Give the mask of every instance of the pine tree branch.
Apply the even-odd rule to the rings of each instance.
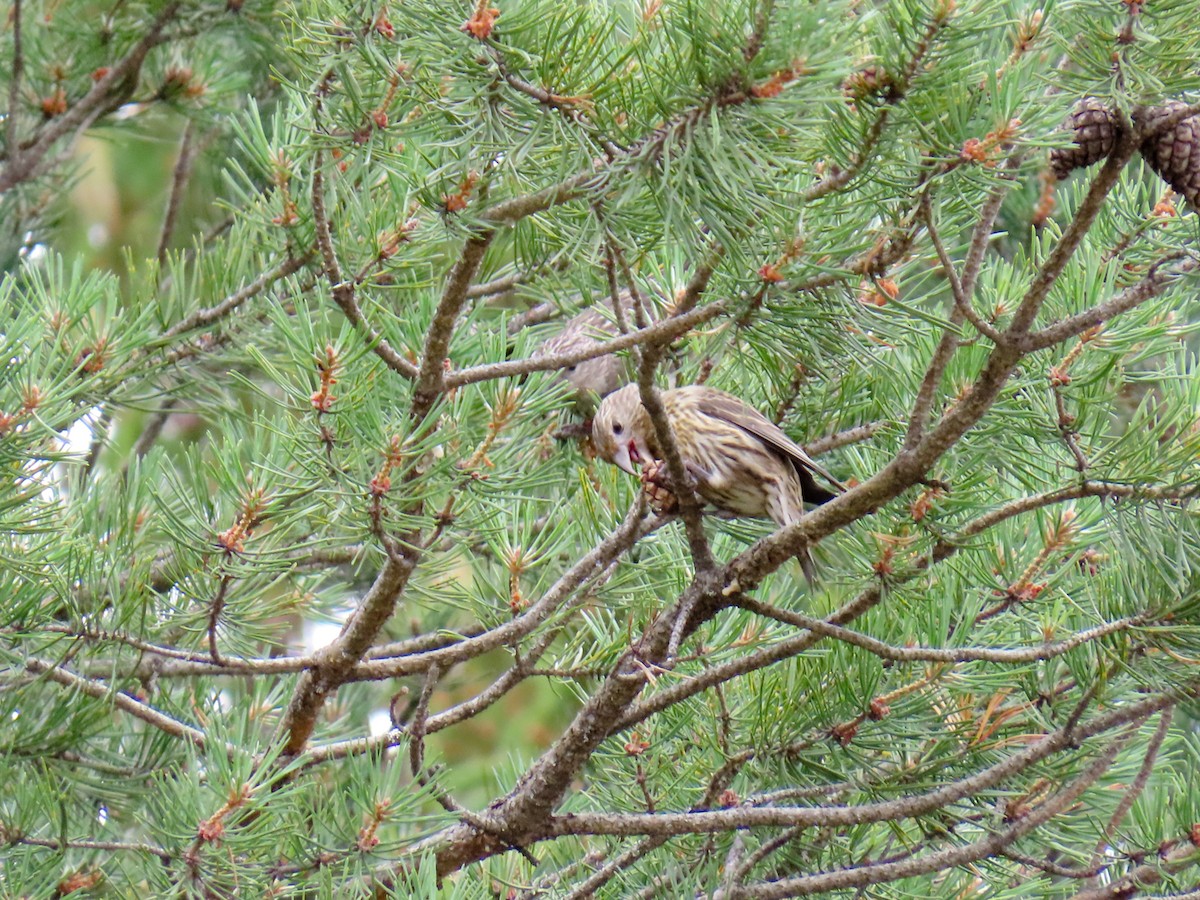
[[[100,117],[125,102],[133,88],[148,53],[167,39],[163,32],[183,6],[182,0],[171,0],[159,12],[144,34],[123,58],[98,78],[88,92],[61,115],[49,120],[26,146],[8,145],[5,168],[0,172],[0,195],[18,185],[36,177],[52,166],[55,161],[46,159],[51,147],[60,139],[71,134],[78,136]]]
[[[1035,830],[1070,807],[1093,784],[1105,773],[1129,738],[1113,740],[1103,754],[1066,787],[1041,803],[1025,816],[1005,829],[971,844],[900,861],[850,868],[748,887],[733,895],[741,900],[772,900],[778,898],[805,896],[839,889],[889,883],[902,879],[953,868],[993,856]]]
[[[486,48],[501,77],[511,88],[559,114],[565,122],[577,127],[586,138],[599,146],[611,160],[622,153],[623,149],[606,137],[580,108],[591,101],[586,97],[570,97],[558,95],[525,80],[512,72],[499,44],[492,42]]]
[[[173,169],[171,184],[161,227],[156,257],[160,266],[165,262],[169,245],[173,235],[178,215],[190,176],[195,150],[193,146],[194,120],[188,119],[179,142],[179,147],[176,163]]]
[[[165,863],[172,863],[178,855],[163,848],[148,843],[78,839],[56,839],[38,838],[14,832],[0,825],[0,842],[10,846],[19,845],[52,849],[61,853],[69,849],[120,853],[124,852],[145,853],[158,857]]]
[[[915,662],[919,661],[957,663],[980,661],[1019,664],[1049,659],[1062,655],[1083,644],[1149,623],[1147,619],[1138,616],[1122,618],[1075,634],[1069,638],[1023,649],[1007,649],[968,647],[951,648],[897,647],[858,632],[828,623],[823,620],[786,610],[749,597],[740,597],[736,604],[740,608],[862,649],[882,659],[898,662]]]
[[[904,445],[907,452],[915,451],[926,429],[943,375],[960,344],[959,332],[963,317],[970,318],[974,288],[992,232],[995,220],[1005,199],[1015,183],[1012,173],[1019,161],[1019,157],[1009,157],[1004,183],[993,190],[983,205],[973,230],[961,279],[954,275],[952,263],[946,274],[957,284],[954,309],[925,372],[912,407]],[[932,227],[932,214],[928,212],[928,192],[922,195],[923,208],[927,211],[926,222]],[[1003,341],[1003,336],[993,330],[995,337],[991,338],[996,345]],[[930,232],[937,247],[936,232]],[[949,262],[948,257],[942,261],[944,266]]]
[[[526,375],[534,372],[554,370],[649,343],[675,339],[693,328],[722,314],[726,308],[724,303],[717,301],[700,309],[668,317],[641,329],[575,350],[529,358],[482,365],[453,372],[445,378],[447,389],[500,378]]]
[[[724,897],[730,897],[730,889],[745,880],[753,870],[770,856],[782,849],[801,835],[805,829],[798,827],[786,829],[776,836],[765,841],[757,848],[734,866],[727,866],[726,883]]]
[[[1017,862],[1022,865],[1056,877],[1078,879],[1090,878],[1097,873],[1098,869],[1082,868],[1075,868],[1044,859],[1039,859],[1008,848],[1001,852],[1000,856]]]
[[[1186,499],[1195,493],[1195,488],[1181,489],[1162,487],[1141,488],[1136,486],[1102,482],[1085,483],[1012,501],[970,521],[952,535],[937,542],[926,559],[920,561],[913,572],[903,578],[914,578],[929,567],[950,557],[966,546],[969,539],[1011,518],[1049,506],[1086,497],[1136,499],[1152,502]],[[821,637],[811,632],[782,640],[776,644],[710,667],[686,679],[678,681],[633,704],[613,726],[614,733],[634,726],[655,714],[714,686],[800,654],[818,643]],[[883,598],[883,586],[871,585],[824,620],[829,624],[843,626],[855,620],[876,606]]]
[[[1052,324],[1041,330],[1026,334],[1019,343],[1023,352],[1032,353],[1057,345],[1163,294],[1181,276],[1195,272],[1200,265],[1200,259],[1190,257],[1180,264],[1170,269],[1165,269],[1165,264],[1180,258],[1181,253],[1173,255],[1154,264],[1147,275],[1137,282],[1106,301],[1080,313]]]
[[[1177,701],[1181,695],[1194,696],[1200,694],[1200,679],[1181,686],[1181,691],[1152,694],[1123,708],[1096,715],[1085,724],[1066,726],[1048,734],[1023,749],[974,774],[923,793],[854,806],[772,807],[749,807],[681,813],[569,813],[552,816],[545,825],[544,837],[591,835],[635,836],[644,835],[663,836],[722,832],[747,827],[843,827],[920,817],[980,794],[1028,770],[1032,766],[1059,753],[1073,750],[1081,742],[1133,724]],[[1106,741],[1106,754],[1112,752],[1114,741]]]
[[[712,555],[702,524],[702,505],[696,495],[679,450],[672,425],[667,416],[660,392],[655,384],[655,372],[662,353],[657,344],[647,344],[643,347],[642,360],[638,381],[642,403],[650,419],[671,480],[671,490],[678,502],[679,514],[683,520],[690,550],[697,574],[707,574],[715,569],[716,563]],[[679,621],[686,621],[686,614]]]
[[[1051,289],[1070,261],[1103,208],[1109,195],[1115,187],[1126,165],[1136,151],[1140,143],[1132,128],[1122,127],[1113,150],[1094,179],[1075,214],[1033,279],[1005,332],[1006,340],[1018,340],[1028,334]]]
[[[272,269],[264,272],[250,283],[212,306],[198,310],[173,325],[162,334],[158,342],[169,342],[191,331],[208,326],[235,311],[248,300],[254,297],[278,281],[298,271],[312,259],[312,250],[298,256],[290,256]]]
[[[314,160],[311,191],[313,215],[318,247],[324,264],[324,272],[333,299],[353,327],[358,331],[372,351],[392,370],[403,377],[411,380],[417,377],[417,367],[394,348],[366,319],[358,302],[354,283],[344,280],[333,244],[328,217],[325,207],[324,178],[322,169],[323,155],[319,150]]]
[[[562,614],[592,599],[595,591],[615,571],[615,559],[573,599],[559,607],[560,624],[546,631],[532,647],[521,653],[518,663],[495,679],[479,694],[433,715],[427,715],[423,722],[424,734],[432,734],[473,718],[493,705],[530,677],[569,677],[566,673],[554,671],[541,671],[534,668],[535,664],[552,646],[566,626],[568,619]],[[407,737],[405,729],[393,729],[386,733],[368,738],[356,739],[328,744],[313,748],[306,756],[306,764],[359,755],[398,745]],[[604,673],[597,670],[588,677],[601,677]],[[426,671],[437,669],[435,664]]]
[[[881,420],[856,426],[806,442],[803,447],[811,456],[818,457],[838,449],[868,440],[885,427],[888,423]]]
[[[564,271],[572,261],[562,253],[557,253],[543,263],[484,282],[473,284],[467,291],[467,299],[491,299],[502,300],[517,287],[531,283],[540,276],[548,273]],[[527,325],[538,324],[548,319],[557,309],[553,304],[545,303],[511,317],[508,323],[509,333],[514,334]],[[544,307],[547,314],[544,319],[538,311]]]
[[[1187,891],[1182,893],[1163,895],[1146,896],[1143,900],[1200,900],[1200,888]]]
[[[671,489],[678,502],[679,514],[684,524],[690,550],[697,575],[706,575],[717,568],[702,523],[702,505],[692,486],[692,480],[684,464],[674,432],[655,382],[656,371],[666,351],[669,340],[665,339],[647,342],[641,346],[637,381],[643,406],[653,426],[656,438],[671,480]],[[675,315],[680,316],[688,314],[703,292],[714,268],[706,262],[693,275],[689,288],[676,304]],[[632,277],[615,242],[610,242],[610,247],[624,269],[627,288],[636,292]],[[643,306],[635,292],[634,305],[639,329],[647,329]],[[674,655],[683,636],[680,631],[672,635],[668,653]],[[678,620],[681,626],[689,620],[692,610],[684,608]]]
[[[14,0],[10,16],[12,28],[12,56],[8,96],[8,105],[5,126],[6,137],[4,158],[11,159],[18,153],[19,141],[18,123],[21,116],[19,108],[21,85],[24,69],[23,24],[23,0]]]
[[[435,664],[444,667],[469,660],[500,647],[513,645],[555,614],[571,594],[585,587],[590,580],[631,548],[642,537],[661,526],[663,520],[643,520],[641,505],[635,502],[620,526],[562,576],[534,603],[515,619],[449,646],[409,655],[364,661],[351,673],[354,680],[376,680],[423,672]]]
[[[875,115],[850,159],[849,165],[830,174],[806,190],[803,196],[804,202],[809,203],[827,196],[846,187],[865,167],[884,134],[895,105],[901,102],[921,70],[927,57],[936,45],[936,39],[946,24],[946,19],[937,16],[930,23],[895,83],[891,85]]]
[[[142,459],[148,454],[160,437],[167,422],[175,409],[179,404],[178,400],[172,398],[165,401],[161,409],[150,413],[132,450],[132,458],[137,459]],[[124,472],[128,472],[128,460],[123,467]]]
[[[1104,831],[1093,852],[1090,862],[1090,867],[1098,872],[1103,871],[1104,851],[1110,844],[1122,822],[1144,791],[1153,773],[1159,752],[1169,732],[1173,717],[1174,706],[1167,706],[1159,715],[1159,722],[1148,744],[1139,770],[1133,781],[1125,792],[1105,827]],[[1088,887],[1095,887],[1096,883],[1091,883]]]
[[[668,660],[668,651],[679,616],[686,615],[698,624],[716,608],[714,601],[720,600],[710,579],[693,582],[667,614],[659,616],[615,665],[609,677],[599,686],[553,746],[529,767],[506,797],[492,806],[491,827],[513,837],[512,842],[525,846],[528,837],[539,832],[577,774],[609,732],[609,727],[640,691],[652,666],[660,667]],[[445,874],[505,849],[490,834],[473,829],[453,828],[433,841],[439,848],[437,870]]]
[[[284,754],[294,757],[304,749],[316,725],[316,720],[327,696],[343,684],[355,665],[359,662],[394,609],[395,604],[407,585],[417,560],[414,555],[396,557],[389,554],[379,574],[351,616],[339,637],[331,644],[313,655],[314,664],[302,673],[287,707],[283,727],[288,736],[284,746]]]
[[[950,285],[955,304],[961,313],[974,328],[996,344],[1001,340],[1001,334],[995,327],[983,320],[975,309],[964,288],[963,283],[942,241],[935,224],[929,195],[927,191],[922,196],[922,214],[927,232]],[[1005,194],[1000,194],[1001,203]],[[980,230],[977,222],[976,233]],[[974,270],[978,272],[978,264]]]
[[[417,422],[424,419],[440,394],[447,389],[446,370],[450,340],[471,283],[495,234],[493,229],[470,236],[464,245],[461,255],[449,273],[443,293],[427,333],[413,397],[412,419]]]
[[[654,131],[634,142],[606,165],[601,164],[537,191],[497,203],[481,212],[477,218],[486,229],[508,224],[597,191],[610,181],[618,169],[626,165],[658,158],[671,140],[684,138],[713,111],[743,105],[752,98],[749,93],[724,86],[694,106],[681,111]]]
[[[1135,148],[1127,134],[1097,175],[1077,213],[1031,283],[1000,344],[993,348],[982,370],[967,394],[943,416],[933,429],[911,442],[878,473],[787,527],[756,543],[727,566],[724,574],[725,590],[749,590],[804,548],[864,517],[920,481],[935,463],[985,416],[992,406],[1018,363],[1025,355],[1018,342],[1027,334],[1051,287],[1086,235]],[[947,355],[938,352],[925,377],[928,383],[942,357]],[[912,423],[916,424],[923,405],[923,393],[914,406]]]
[[[609,882],[617,875],[635,864],[666,843],[668,838],[655,836],[644,839],[631,848],[612,859],[586,879],[575,886],[570,893],[565,895],[564,900],[588,900],[595,896],[595,892]]]
[[[1174,874],[1190,867],[1200,865],[1200,851],[1190,838],[1166,843],[1158,849],[1158,857],[1155,861],[1139,865],[1123,876],[1100,886],[1085,888],[1074,895],[1070,900],[1112,900],[1136,897],[1141,890],[1161,883],[1165,874]],[[1187,900],[1189,894],[1174,895],[1175,900]]]
[[[115,690],[112,685],[79,676],[51,662],[32,657],[25,660],[25,669],[32,674],[43,677],[94,698],[109,702],[119,709],[174,737],[190,742],[201,750],[207,749],[210,739],[204,732],[158,711],[149,705],[123,692]],[[232,760],[245,754],[237,745],[226,744],[225,751]]]

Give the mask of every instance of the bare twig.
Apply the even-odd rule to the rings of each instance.
[[[141,459],[147,454],[159,438],[166,424],[179,402],[176,398],[168,398],[159,410],[150,413],[137,440],[134,445],[132,452],[134,458]]]
[[[0,836],[6,843],[51,849],[61,852],[69,849],[110,852],[130,852],[151,854],[168,863],[173,861],[177,855],[164,848],[144,843],[75,839],[54,839],[40,838],[4,831]]]
[[[445,378],[447,389],[488,380],[529,374],[533,372],[554,370],[652,342],[674,339],[691,329],[720,315],[726,306],[718,301],[697,310],[667,318],[641,329],[576,350],[542,356],[482,365],[454,372]]]
[[[887,423],[883,421],[875,421],[852,427],[836,433],[816,438],[805,443],[804,447],[809,454],[815,457],[823,455],[845,446],[849,446],[869,439],[885,427]]]
[[[1057,419],[1056,426],[1063,441],[1075,460],[1076,470],[1081,473],[1085,472],[1089,465],[1087,458],[1080,447],[1078,440],[1078,433],[1074,429],[1075,417],[1067,411],[1061,386],[1051,380],[1051,390],[1055,405]]]
[[[612,859],[573,889],[571,893],[566,895],[565,900],[587,900],[594,897],[596,891],[622,871],[628,868],[667,842],[668,838],[655,836],[644,839],[628,850]]]
[[[164,332],[160,341],[168,342],[190,331],[207,326],[233,312],[246,302],[276,282],[301,269],[311,258],[311,253],[306,253],[299,256],[291,256],[271,269],[261,274],[249,284],[230,295],[211,307],[200,309],[177,322]]]
[[[1145,789],[1154,770],[1158,755],[1172,724],[1174,707],[1168,706],[1160,713],[1158,725],[1147,746],[1141,766],[1133,781],[1125,792],[1108,822],[1094,850],[1090,864],[1098,873],[1102,869],[1105,848],[1111,844],[1113,838],[1124,819]]]
[[[207,628],[209,650],[212,661],[217,665],[221,665],[223,661],[218,649],[217,632],[221,615],[225,606],[225,601],[232,578],[230,574],[226,573],[221,576],[216,593],[210,604]]]
[[[922,196],[921,210],[927,232],[934,247],[951,288],[952,294],[956,305],[962,314],[977,330],[995,343],[1001,341],[1001,334],[995,327],[982,319],[965,292],[963,284],[935,226],[929,192],[924,192]]]
[[[190,175],[193,156],[194,121],[189,119],[180,138],[178,156],[173,170],[171,185],[164,214],[157,251],[157,258],[160,265],[165,261],[169,245],[172,238],[178,214]]]
[[[751,872],[769,856],[786,846],[797,838],[806,829],[799,827],[786,829],[774,837],[764,842],[752,852],[746,855],[736,866],[730,867],[727,876],[727,884],[732,885],[744,881]]]
[[[18,152],[19,133],[18,129],[20,94],[24,66],[23,43],[23,0],[13,0],[11,15],[13,34],[13,44],[6,127],[6,156],[11,160]]]
[[[416,365],[399,353],[367,321],[358,303],[353,283],[343,279],[333,244],[324,201],[324,187],[322,169],[322,154],[318,152],[313,166],[312,187],[313,213],[318,246],[324,263],[324,271],[334,300],[348,320],[363,337],[370,348],[389,368],[406,378],[413,379],[418,374]]]
[[[28,658],[25,664],[26,670],[33,674],[45,677],[61,685],[78,691],[92,697],[110,702],[119,709],[174,737],[186,740],[202,750],[209,744],[209,738],[204,732],[156,710],[147,704],[125,693],[116,690],[110,685],[81,677],[55,664],[36,658]],[[242,755],[242,750],[231,744],[225,744],[226,753],[232,758]]]
[[[863,634],[812,617],[779,608],[749,597],[739,597],[735,604],[747,610],[860,648],[883,659],[899,662],[923,661],[957,663],[976,661],[1021,664],[1060,656],[1081,645],[1144,624],[1144,620],[1138,617],[1129,617],[1106,623],[1078,633],[1064,640],[1022,649],[896,647]]]

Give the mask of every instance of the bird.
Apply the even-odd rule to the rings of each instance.
[[[721,511],[738,516],[768,518],[781,528],[795,523],[804,513],[804,503],[818,505],[830,501],[846,488],[763,414],[732,394],[701,384],[660,391],[660,396],[685,469],[699,498]],[[605,397],[594,416],[592,437],[598,456],[627,472],[647,479],[647,471],[660,469],[661,450],[652,421],[642,402],[637,383],[627,385]],[[811,582],[811,562],[801,553],[801,562]],[[833,490],[820,486],[814,476],[820,476]]]
[[[617,389],[630,376],[628,359],[611,354],[607,354],[567,366],[558,371],[558,378],[569,385],[579,411],[586,415],[594,412],[600,400]],[[590,308],[568,320],[558,334],[544,341],[531,355],[534,359],[596,346],[617,336],[616,324],[595,308]],[[621,295],[622,311],[629,312],[629,295]]]

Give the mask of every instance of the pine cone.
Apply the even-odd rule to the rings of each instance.
[[[1145,141],[1140,149],[1148,165],[1193,206],[1200,207],[1200,117],[1192,116],[1181,120],[1164,132]],[[1172,113],[1188,105],[1178,101],[1170,101],[1166,105],[1145,110],[1139,125],[1152,128]]]
[[[1073,146],[1053,149],[1050,155],[1051,170],[1058,180],[1064,180],[1074,169],[1089,166],[1110,154],[1120,133],[1120,124],[1116,114],[1096,98],[1089,97],[1081,100],[1064,123],[1064,127],[1072,131],[1074,138]]]
[[[668,486],[668,474],[664,463],[656,460],[650,462],[643,468],[641,476],[642,488],[647,497],[652,510],[658,515],[663,516],[677,511],[678,505],[677,497],[671,492]]]

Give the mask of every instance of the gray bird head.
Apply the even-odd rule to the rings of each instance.
[[[586,414],[594,409],[599,400],[616,390],[625,379],[627,370],[626,360],[610,354],[579,362],[558,370],[557,377],[570,385],[580,410]],[[536,358],[590,348],[616,336],[616,326],[597,311],[588,310],[568,320],[560,334],[544,341],[532,354]]]

